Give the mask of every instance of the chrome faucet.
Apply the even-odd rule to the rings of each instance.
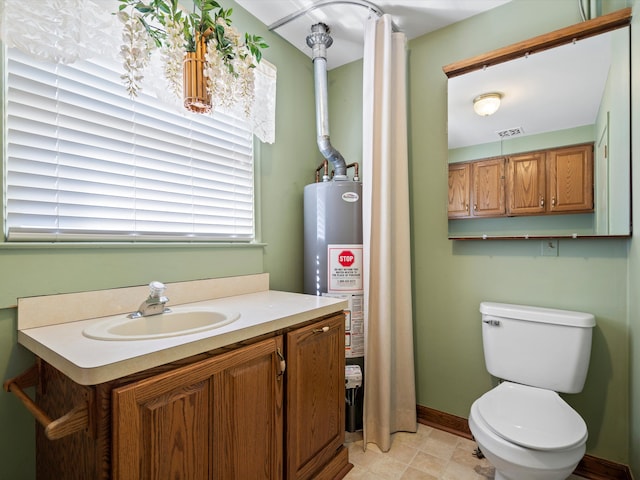
[[[164,284],[158,281],[153,281],[149,284],[150,292],[148,298],[143,302],[141,304],[138,310],[128,315],[129,318],[137,318],[161,314],[170,312],[170,309],[165,307],[165,304],[170,300],[165,296],[163,294],[166,288]]]

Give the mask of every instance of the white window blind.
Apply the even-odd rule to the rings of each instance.
[[[128,97],[119,77],[121,67],[115,63],[84,61],[69,65],[38,62],[14,49],[8,49],[5,99],[5,169],[6,191],[5,232],[8,241],[149,241],[251,241],[254,237],[253,139],[248,123],[243,119],[216,112],[213,117],[174,111],[171,107],[144,93],[134,101]]]

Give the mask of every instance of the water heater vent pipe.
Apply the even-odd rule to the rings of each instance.
[[[321,22],[312,26],[311,33],[306,39],[306,43],[313,50],[312,58],[314,66],[314,81],[315,87],[316,109],[317,142],[319,149],[323,156],[334,165],[334,180],[347,180],[345,160],[338,150],[331,145],[329,135],[328,112],[328,103],[327,70],[326,51],[331,45],[333,41],[329,33],[329,27]]]

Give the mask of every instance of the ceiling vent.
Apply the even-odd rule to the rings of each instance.
[[[524,134],[524,131],[522,127],[512,127],[514,128],[509,128],[501,131],[497,131],[498,136],[503,139],[512,137]]]

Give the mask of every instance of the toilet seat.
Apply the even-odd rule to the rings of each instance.
[[[485,394],[477,400],[478,412],[485,422],[494,433],[508,441],[526,448],[549,451],[568,449],[585,442],[588,434],[585,422],[557,393],[552,391],[508,382],[504,382]]]

